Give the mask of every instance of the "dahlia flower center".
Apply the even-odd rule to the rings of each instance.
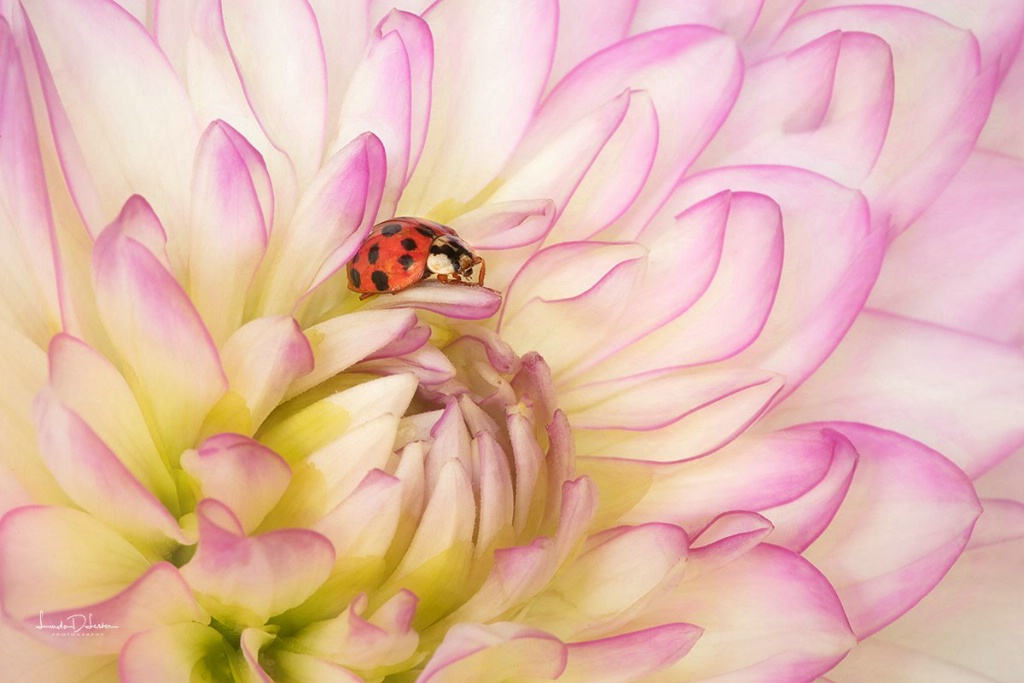
[[[551,587],[560,566],[579,549],[593,510],[594,491],[585,479],[574,480],[572,438],[566,417],[555,408],[550,371],[535,352],[520,358],[491,331],[472,327],[460,335],[439,323],[432,328],[418,324],[387,349],[276,406],[250,439],[234,433],[213,434],[180,458],[194,511],[181,520],[199,540],[194,546],[182,546],[173,557],[220,638],[211,638],[204,661],[213,674],[231,667],[230,651],[258,652],[260,665],[269,673],[288,677],[297,657],[315,656],[371,678],[415,667],[427,659],[453,625],[463,622],[492,623],[525,611]],[[291,475],[275,487],[254,477],[248,501],[216,496],[211,463],[235,449],[246,449],[251,458],[280,459]],[[281,574],[270,600],[236,589],[257,557]],[[231,421],[229,403],[222,400],[206,423]],[[530,569],[509,586],[509,566],[529,562]]]

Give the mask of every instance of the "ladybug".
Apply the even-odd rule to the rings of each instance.
[[[484,284],[485,264],[456,232],[447,226],[420,218],[398,217],[376,224],[347,266],[349,290],[361,293],[360,300],[384,292],[394,293],[404,290],[435,274],[439,282],[447,284]],[[468,282],[476,265],[480,266],[477,283]]]

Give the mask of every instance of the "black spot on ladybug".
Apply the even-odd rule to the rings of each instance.
[[[385,236],[391,236],[401,231],[402,227],[400,223],[391,223],[381,228],[381,234]]]
[[[368,261],[370,264],[374,264],[377,262],[379,255],[379,245],[373,245],[368,249],[367,256]]]
[[[378,291],[387,291],[389,284],[387,274],[380,270],[375,270],[371,275],[371,280]]]
[[[406,238],[402,240],[401,245],[405,250],[409,251],[413,251],[417,246],[416,241],[411,238]]]
[[[427,228],[421,226],[417,226],[416,229],[420,234],[433,240],[436,236],[435,233],[431,230]]]
[[[352,283],[356,288],[360,287],[361,280],[359,272],[355,268],[351,268],[349,272],[349,276]]]
[[[415,258],[407,254],[402,256],[398,260],[399,264],[406,270],[409,270],[415,262]]]

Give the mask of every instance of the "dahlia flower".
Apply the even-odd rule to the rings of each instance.
[[[0,345],[0,658],[11,681],[339,681],[344,682],[1013,680],[1020,672],[1024,435],[1024,245],[1015,221],[1024,209],[1024,66],[1019,58],[1024,9],[1016,0],[971,3],[796,1],[537,0],[366,2],[319,0],[26,0],[0,3]],[[348,289],[346,266],[375,225],[401,215],[447,224],[486,262],[486,286],[426,281],[364,299]]]

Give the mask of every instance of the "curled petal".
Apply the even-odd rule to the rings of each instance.
[[[384,182],[385,154],[380,141],[368,132],[353,140],[324,163],[303,194],[291,220],[273,233],[265,260],[261,266],[253,307],[257,315],[291,313],[301,298],[326,280],[348,260],[366,236],[377,214]]]
[[[881,153],[863,187],[871,202],[875,221],[892,226],[894,231],[904,230],[940,192],[967,158],[987,117],[995,91],[997,66],[981,64],[978,43],[974,36],[924,12],[900,7],[877,5],[827,9],[806,14],[789,24],[775,47],[783,50],[838,29],[876,34],[892,47],[895,83],[899,97],[895,99],[891,119]]]
[[[675,586],[682,572],[687,550],[687,537],[681,528],[667,524],[654,523],[646,525],[609,530],[587,540],[589,548],[561,569],[549,588],[529,602],[519,619],[563,636],[565,640],[585,639],[614,633],[632,618],[638,616]]]
[[[220,434],[205,440],[199,449],[184,452],[181,461],[182,468],[197,480],[201,497],[215,499],[230,508],[247,533],[255,529],[276,503],[287,487],[291,477],[291,470],[282,458],[257,442],[237,434]]]
[[[99,352],[80,341],[65,334],[60,334],[51,339],[49,353],[50,387],[66,408],[78,415],[100,440],[144,487],[151,492],[173,513],[178,514],[177,492],[167,463],[158,451],[141,410],[127,382],[112,364]]]
[[[410,625],[416,609],[417,597],[409,591],[401,591],[371,614],[367,614],[367,600],[365,595],[358,596],[344,613],[334,619],[313,624],[296,634],[296,640],[307,653],[352,669],[367,671],[394,665],[403,662],[414,654],[420,638]]]
[[[476,320],[488,318],[496,313],[501,306],[502,300],[501,293],[486,287],[472,286],[445,285],[434,281],[427,281],[395,294],[383,294],[376,297],[366,307],[372,309],[397,308],[417,308],[453,318],[467,320]]]
[[[713,136],[735,100],[742,77],[742,68],[737,49],[731,39],[705,26],[673,26],[630,38],[602,50],[581,64],[555,87],[538,113],[531,134],[518,152],[529,158],[569,126],[627,89],[646,91],[661,122],[673,122],[658,129],[657,149],[646,185],[622,219],[622,238],[631,239],[666,197],[683,172]]]
[[[686,655],[701,636],[703,630],[691,624],[675,623],[655,627],[598,640],[569,643],[569,657],[565,673],[558,680],[580,683],[624,683],[654,674],[668,667]]]
[[[233,624],[244,623],[254,617],[265,623],[267,619],[301,603],[314,592],[327,577],[334,563],[335,555],[329,541],[317,533],[302,529],[286,529],[246,538],[238,520],[226,506],[210,498],[201,502],[196,510],[199,521],[199,541],[195,556],[180,570],[196,593],[211,601],[208,607],[216,618]]]
[[[119,354],[133,371],[135,393],[144,412],[155,426],[161,450],[174,462],[195,437],[206,415],[226,390],[226,381],[217,351],[202,321],[183,290],[154,254],[132,235],[132,224],[115,222],[105,230],[97,241],[93,254],[94,282],[101,318]]]
[[[308,339],[300,330],[295,320],[286,315],[255,319],[235,331],[223,346],[222,358],[231,391],[243,399],[248,412],[245,431],[250,433],[258,428],[270,412],[286,398],[289,387],[315,370],[313,353]]]
[[[981,509],[969,480],[959,469],[939,454],[906,437],[872,427],[849,423],[832,423],[833,427],[850,440],[861,456],[849,493],[831,525],[805,553],[830,579],[837,590],[856,633],[863,638],[891,622],[917,603],[942,577],[964,549]],[[891,526],[886,520],[898,515],[901,524]]]
[[[537,677],[543,679],[556,679],[565,671],[568,655],[567,647],[553,636],[542,631],[516,624],[505,622],[487,625],[464,623],[451,628],[418,679],[418,683],[458,683],[493,675],[497,672],[510,677]]]
[[[294,381],[288,391],[286,398],[290,398],[314,386],[378,351],[408,333],[417,322],[415,315],[409,310],[381,310],[377,311],[358,311],[354,313],[335,317],[309,328],[304,332],[311,341],[315,363],[310,372]]]
[[[266,249],[271,225],[268,211],[272,211],[272,190],[262,157],[243,136],[222,121],[216,121],[207,128],[199,142],[192,181],[189,253],[189,291],[196,308],[205,321],[215,341],[220,344],[242,323],[246,298],[250,285]]]
[[[768,163],[808,168],[850,187],[857,187],[868,177],[874,167],[886,139],[894,102],[894,78],[893,59],[889,45],[879,37],[865,33],[833,31],[748,70],[740,97],[730,117],[698,163],[702,167]],[[777,95],[783,89],[788,93],[784,98]]]
[[[187,542],[176,520],[155,496],[141,484],[81,418],[59,401],[52,391],[44,391],[35,401],[35,420],[43,459],[62,487],[76,504],[138,542],[151,552],[166,551],[174,544]]]
[[[118,678],[126,683],[173,683],[197,675],[212,678],[223,672],[216,664],[221,657],[225,643],[220,633],[212,628],[198,623],[181,623],[141,632],[129,639],[122,650],[118,662]]]
[[[856,643],[834,589],[815,568],[797,555],[773,546],[762,544],[729,564],[680,584],[675,595],[661,600],[661,615],[682,614],[705,631],[687,656],[650,680],[666,683],[684,680],[722,679],[735,678],[757,682],[812,680],[832,668]]]
[[[787,375],[785,394],[791,392],[828,356],[860,311],[877,276],[884,252],[885,231],[874,226],[863,196],[824,177],[804,170],[786,167],[739,167],[709,171],[695,175],[683,182],[672,199],[685,206],[724,190],[756,192],[770,197],[781,208],[784,242],[783,270],[771,311],[757,339],[750,346],[727,360],[729,366],[759,367]],[[821,230],[820,225],[830,225],[830,230]],[[810,281],[817,283],[813,288],[805,285]],[[665,353],[672,353],[667,344]]]
[[[598,527],[607,525],[616,520],[626,523],[637,523],[652,519],[672,521],[695,534],[705,527],[718,515],[735,510],[767,510],[799,499],[820,484],[829,474],[837,457],[839,440],[828,431],[788,430],[765,435],[739,437],[728,446],[702,458],[672,463],[602,458],[578,458],[577,467],[598,483],[602,492],[615,493],[601,496]],[[687,491],[687,496],[680,496],[679,491]],[[839,457],[847,459],[844,451]]]

